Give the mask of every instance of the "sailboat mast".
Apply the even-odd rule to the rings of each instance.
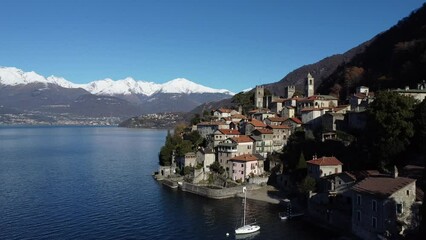
[[[246,187],[244,187],[243,190],[245,194],[244,197],[244,205],[243,220],[243,226],[245,226],[246,225],[245,220],[246,206]]]

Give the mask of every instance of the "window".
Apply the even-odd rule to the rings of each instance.
[[[361,205],[361,195],[357,194],[357,201],[356,199],[357,205]]]
[[[244,167],[244,164],[241,164],[241,167]]]
[[[410,194],[410,190],[407,190],[406,193],[408,197]]]
[[[358,209],[357,214],[357,221],[360,222],[361,220],[361,213]]]
[[[372,211],[376,212],[377,210],[377,201],[376,200],[372,200]]]
[[[377,218],[376,217],[372,217],[372,226],[373,228],[377,228]]]
[[[396,210],[397,214],[402,214],[403,212],[403,203],[400,203],[396,205]]]

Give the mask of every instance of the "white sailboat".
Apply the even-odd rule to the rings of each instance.
[[[247,191],[246,187],[243,187],[244,197],[244,205],[243,218],[243,222],[242,226],[235,229],[235,234],[247,234],[256,232],[260,230],[260,226],[259,225],[251,224],[246,224],[246,215],[245,217],[246,211],[246,199]]]

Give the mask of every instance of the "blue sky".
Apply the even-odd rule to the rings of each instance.
[[[389,28],[421,6],[424,1],[410,0],[315,0],[310,1],[296,0],[154,0],[2,0],[0,4],[0,66],[12,66],[28,71],[34,71],[45,76],[61,76],[75,83],[84,83],[105,78],[120,79],[130,76],[136,79],[161,83],[180,77],[214,88],[225,88],[235,92],[261,84],[278,81],[288,73],[303,65],[313,63],[333,54],[342,53]]]

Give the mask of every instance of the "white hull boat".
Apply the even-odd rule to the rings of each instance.
[[[246,210],[246,187],[243,187],[244,197],[244,204],[243,221],[243,225],[234,230],[236,235],[243,234],[248,234],[256,232],[260,230],[260,226],[255,224],[246,224],[245,214]]]

